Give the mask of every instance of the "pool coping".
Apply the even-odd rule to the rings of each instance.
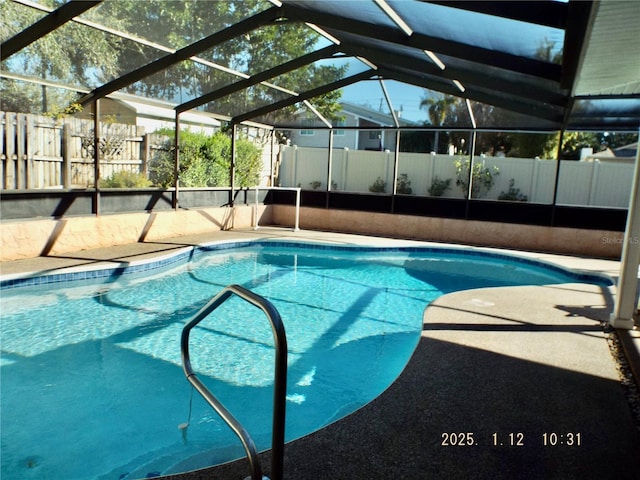
[[[33,286],[88,280],[148,272],[189,260],[195,254],[202,251],[219,251],[256,246],[266,246],[290,248],[298,247],[324,251],[356,251],[364,253],[374,253],[378,252],[399,253],[405,252],[414,253],[452,254],[463,256],[472,256],[491,259],[502,259],[537,267],[546,268],[555,272],[574,277],[576,281],[590,283],[607,283],[614,286],[615,279],[607,273],[575,268],[566,267],[548,260],[523,256],[521,252],[466,246],[420,245],[399,245],[393,246],[375,245],[341,245],[311,240],[298,239],[288,240],[262,239],[254,239],[210,241],[196,245],[177,248],[167,253],[129,261],[112,261],[58,268],[47,271],[30,271],[8,274],[0,274],[0,291]]]

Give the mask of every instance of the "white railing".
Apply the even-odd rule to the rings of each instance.
[[[259,227],[259,218],[258,214],[259,206],[259,190],[281,190],[296,191],[295,217],[295,221],[293,230],[298,232],[299,228],[300,198],[301,192],[301,187],[283,187],[261,186],[252,187],[255,191],[255,199],[254,222],[254,230],[257,230]]]

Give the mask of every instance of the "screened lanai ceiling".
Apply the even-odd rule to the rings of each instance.
[[[340,123],[339,102],[355,104],[388,114],[389,127],[417,126],[534,129],[617,130],[637,131],[640,124],[640,1],[496,1],[332,0],[211,1],[117,0],[100,1],[6,0],[1,3],[3,23],[1,40],[3,103],[26,94],[35,85],[48,89],[48,100],[56,96],[90,107],[94,99],[132,95],[174,106],[176,111],[203,110],[232,123],[253,122],[285,128],[299,123],[301,115],[311,125],[333,127]],[[437,106],[446,104],[449,97],[467,108],[448,125],[437,120]]]

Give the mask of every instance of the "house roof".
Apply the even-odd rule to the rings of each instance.
[[[137,100],[121,99],[117,101],[136,112],[137,116],[156,120],[167,121],[173,121],[175,117],[174,105],[159,105]],[[194,112],[185,112],[180,120],[190,124],[206,126],[211,128],[220,127],[221,122],[205,112],[192,111]]]
[[[373,109],[362,105],[357,105],[347,102],[341,102],[342,110],[344,112],[369,121],[382,126],[395,126],[396,119],[400,126],[410,126],[415,123],[402,118],[400,112],[395,112],[395,117],[390,113]]]
[[[24,0],[13,0],[19,7],[44,12],[40,19],[9,38],[3,38],[1,47],[2,71],[12,74],[16,67],[9,59],[40,38],[73,21],[82,28],[97,28],[161,52],[155,60],[108,82],[91,89],[80,98],[81,103],[109,95],[183,62],[192,61],[197,55],[222,43],[268,25],[304,24],[330,40],[302,57],[291,59],[262,72],[234,72],[227,67],[200,61],[201,68],[227,68],[232,80],[196,97],[182,100],[175,108],[179,113],[198,108],[217,98],[260,85],[273,89],[265,81],[320,59],[337,62],[348,58],[361,67],[355,72],[351,67],[343,78],[306,90],[297,84],[280,87],[281,99],[264,104],[250,105],[229,115],[232,122],[263,121],[268,113],[302,102],[313,104],[313,97],[373,79],[397,82],[459,97],[474,103],[489,105],[517,114],[509,123],[512,128],[526,127],[614,130],[638,130],[640,120],[640,3],[623,0],[516,1],[320,0],[272,0],[240,22],[220,28],[186,46],[171,48],[83,19],[88,10],[94,10],[98,17],[102,1],[65,2],[55,10]],[[157,32],[162,39],[169,45],[171,32]]]
[[[613,149],[615,156],[628,157],[635,157],[637,154],[638,146],[638,142],[633,143]]]

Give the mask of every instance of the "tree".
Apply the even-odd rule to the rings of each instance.
[[[57,82],[79,85],[91,85],[95,83],[94,72],[89,65],[99,65],[104,75],[114,75],[118,68],[118,49],[121,43],[120,39],[69,21],[68,23],[40,38],[12,56],[4,62],[4,68],[12,72]],[[66,91],[54,90],[48,87],[2,79],[2,109],[28,113],[43,113],[57,109],[61,110],[74,99],[75,93]],[[0,24],[0,38],[9,39],[42,17],[42,13],[14,2],[0,2],[0,16],[4,19]],[[51,0],[42,0],[40,3],[55,9],[62,2]]]
[[[427,112],[428,112],[430,124],[434,126],[442,126],[446,123],[448,126],[452,126],[457,123],[457,118],[456,105],[461,99],[450,95],[438,94],[434,96],[430,96],[428,91],[425,91],[425,96],[421,99],[420,108],[426,108]]]
[[[563,142],[562,147],[559,153],[559,159],[564,160],[580,160],[581,148],[593,148],[595,152],[600,150],[599,145],[599,140],[597,134],[590,132],[565,132],[563,136]],[[545,154],[546,158],[556,158],[558,150],[558,145],[560,134],[551,136],[545,146]]]
[[[224,42],[197,55],[206,62],[222,65],[220,69],[188,59],[123,89],[129,93],[181,103],[241,79],[223,69],[227,68],[252,75],[312,51],[316,47],[319,35],[302,23],[281,21],[276,24],[263,27]],[[8,62],[9,70],[67,83],[89,86],[98,86],[166,55],[167,51],[70,22],[25,49]],[[264,1],[246,0],[172,2],[157,0],[120,0],[116,2],[105,2],[83,14],[83,18],[119,31],[127,32],[134,37],[175,49],[191,44],[269,7]],[[233,116],[279,100],[290,95],[275,89],[259,85],[204,106],[207,111]],[[274,84],[296,91],[306,90],[342,77],[346,68],[315,64],[304,67],[272,80]],[[36,21],[42,14],[14,2],[0,2],[3,19],[11,19],[0,24],[2,38],[8,38]],[[335,118],[339,110],[337,103],[341,93],[337,91],[312,100],[320,112],[329,118]],[[25,105],[24,111],[34,112],[35,104],[27,101],[31,94],[21,97],[19,105]],[[42,0],[46,6],[53,7],[63,2],[58,0]],[[268,119],[274,120],[278,114],[272,114]]]
[[[405,152],[428,153],[434,151],[434,132],[426,131],[402,131],[400,135],[400,151]]]
[[[435,93],[425,90],[425,93],[420,102],[420,108],[425,108],[428,113],[430,124],[437,127],[446,126],[458,126],[465,123],[465,117],[461,112],[460,105],[465,103],[463,99],[449,95]],[[456,143],[457,135],[451,135],[447,132],[445,135],[441,135],[439,131],[435,131],[434,150],[438,152],[446,151],[448,144],[452,142]],[[469,118],[467,113],[466,119]]]
[[[263,10],[266,3],[256,0],[178,2],[124,0],[117,2],[107,2],[100,12],[101,18],[115,19],[119,29],[133,33],[137,36],[177,49],[204,38]],[[197,55],[200,59],[249,75],[253,75],[310,52],[316,47],[319,35],[301,23],[280,22],[276,25],[268,25],[229,40]],[[181,103],[242,79],[225,71],[188,60],[175,65],[127,88],[130,93],[173,101]],[[290,95],[260,84],[202,106],[205,110],[223,115],[234,116],[277,101]],[[292,90],[301,91],[339,78],[345,71],[336,67],[310,65],[271,80],[270,83]],[[122,52],[119,59],[121,72],[127,72],[152,61],[160,55],[156,50],[139,46]],[[335,114],[340,92],[333,92],[314,100],[314,105],[331,119]],[[274,112],[265,122],[277,118]]]
[[[497,131],[480,133],[477,138],[475,152],[493,154],[501,149],[512,156],[529,157],[555,158],[555,153],[549,157],[549,149],[545,146],[556,135],[550,134],[509,133]],[[438,127],[456,126],[471,127],[467,104],[463,98],[436,93],[426,90],[419,106],[427,110],[429,117],[429,124]],[[504,128],[516,125],[527,125],[531,120],[524,115],[491,105],[470,101],[471,107],[477,126],[483,128]],[[556,48],[555,42],[545,38],[539,44],[533,57],[549,62],[562,63],[562,49]],[[444,151],[448,142],[458,146],[464,134],[453,133],[445,135],[444,142],[436,133],[436,142],[439,151]]]
[[[562,64],[563,49],[561,48],[554,51],[556,42],[549,39],[545,37],[545,38],[540,41],[534,55],[535,58],[549,62],[557,64]]]

